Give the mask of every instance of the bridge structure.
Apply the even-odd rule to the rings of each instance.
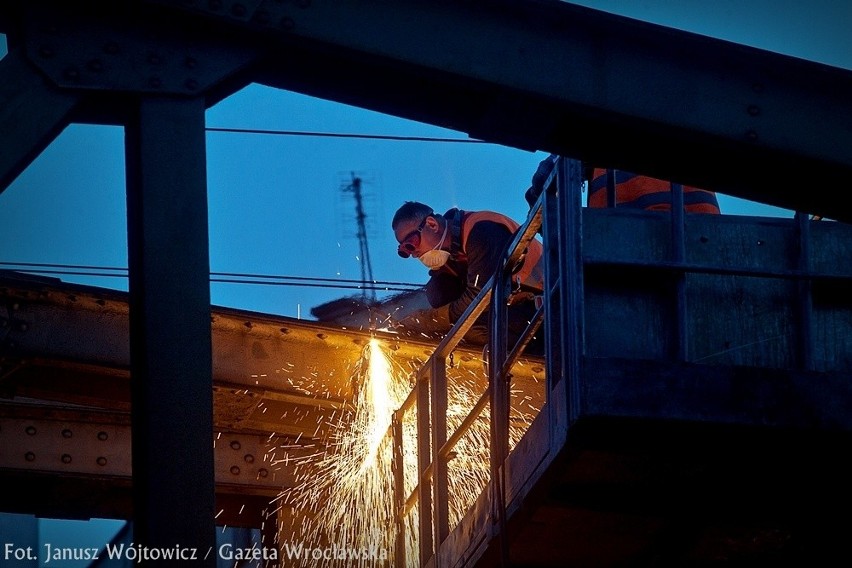
[[[419,535],[416,564],[461,565],[501,561],[516,565],[702,565],[759,558],[790,562],[843,555],[842,536],[849,527],[831,514],[849,506],[844,457],[850,443],[848,264],[850,208],[841,191],[852,172],[851,72],[551,1],[473,3],[393,2],[209,2],[142,0],[108,7],[83,2],[9,1],[0,8],[0,24],[10,51],[0,62],[0,189],[7,187],[68,123],[121,124],[126,132],[130,290],[127,296],[42,282],[3,281],[2,403],[3,481],[18,488],[38,473],[43,492],[4,492],[4,509],[84,516],[105,510],[133,518],[136,541],[157,547],[182,542],[205,550],[214,543],[213,517],[236,493],[258,518],[287,471],[274,469],[264,439],[305,434],[302,424],[261,416],[259,408],[298,409],[308,422],[342,404],[353,393],[335,364],[353,359],[367,339],[358,331],[210,308],[203,110],[253,81],[463,131],[477,138],[649,174],[803,212],[793,222],[641,216],[619,211],[582,211],[578,202],[579,165],[564,159],[519,240],[541,229],[550,271],[541,323],[548,342],[542,412],[511,455],[506,447],[505,386],[525,373],[503,367],[515,352],[493,338],[488,391],[495,418],[490,488],[456,528],[447,523],[444,445],[452,440],[437,414],[418,426],[420,439],[427,439],[417,496]],[[418,375],[440,409],[441,361],[459,347],[453,334],[435,346],[407,342],[408,360],[429,362]],[[284,387],[267,376],[290,363],[307,373],[316,366],[339,381],[324,400]],[[499,278],[482,299],[501,314]],[[648,87],[628,94],[618,87],[627,80]],[[806,212],[839,221],[813,224]],[[600,235],[631,235],[614,244]],[[60,458],[45,467],[42,455]]]

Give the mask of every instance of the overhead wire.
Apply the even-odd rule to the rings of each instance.
[[[210,282],[221,283],[316,287],[344,289],[372,289],[378,291],[410,291],[422,288],[422,284],[393,281],[384,281],[376,280],[369,282],[352,279],[260,274],[232,272],[210,272]],[[27,273],[40,274],[128,278],[129,269],[123,267],[23,262],[0,262],[0,266]]]

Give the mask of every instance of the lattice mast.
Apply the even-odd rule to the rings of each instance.
[[[351,183],[343,187],[343,192],[352,192],[355,198],[356,208],[357,235],[359,242],[360,251],[359,255],[361,267],[361,279],[364,286],[362,290],[362,297],[366,302],[375,303],[376,299],[375,289],[373,283],[374,281],[370,259],[367,237],[366,222],[366,214],[363,206],[362,183],[362,179],[354,174],[354,171],[351,175]]]

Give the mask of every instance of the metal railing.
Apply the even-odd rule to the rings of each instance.
[[[507,322],[512,270],[521,260],[528,245],[542,226],[543,195],[531,209],[527,219],[514,234],[496,274],[491,277],[419,371],[412,391],[393,416],[388,435],[392,438],[396,521],[395,565],[406,566],[406,518],[415,506],[419,506],[418,544],[420,565],[426,564],[450,533],[448,464],[454,450],[489,405],[491,434],[490,452],[491,490],[504,510],[501,466],[509,451],[509,393],[510,371],[542,324],[546,302],[542,304],[510,350],[508,345]],[[477,319],[487,310],[492,321],[488,354],[488,386],[455,430],[450,434],[447,426],[448,392],[446,367],[448,358]],[[417,469],[416,486],[406,495],[403,438],[403,425],[406,413],[416,409]]]

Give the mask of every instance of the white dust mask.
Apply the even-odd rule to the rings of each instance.
[[[448,223],[446,223],[440,242],[432,249],[422,254],[419,259],[425,266],[431,270],[436,270],[442,267],[449,259],[451,255],[449,251],[443,250],[440,249],[446,236],[448,227]]]

